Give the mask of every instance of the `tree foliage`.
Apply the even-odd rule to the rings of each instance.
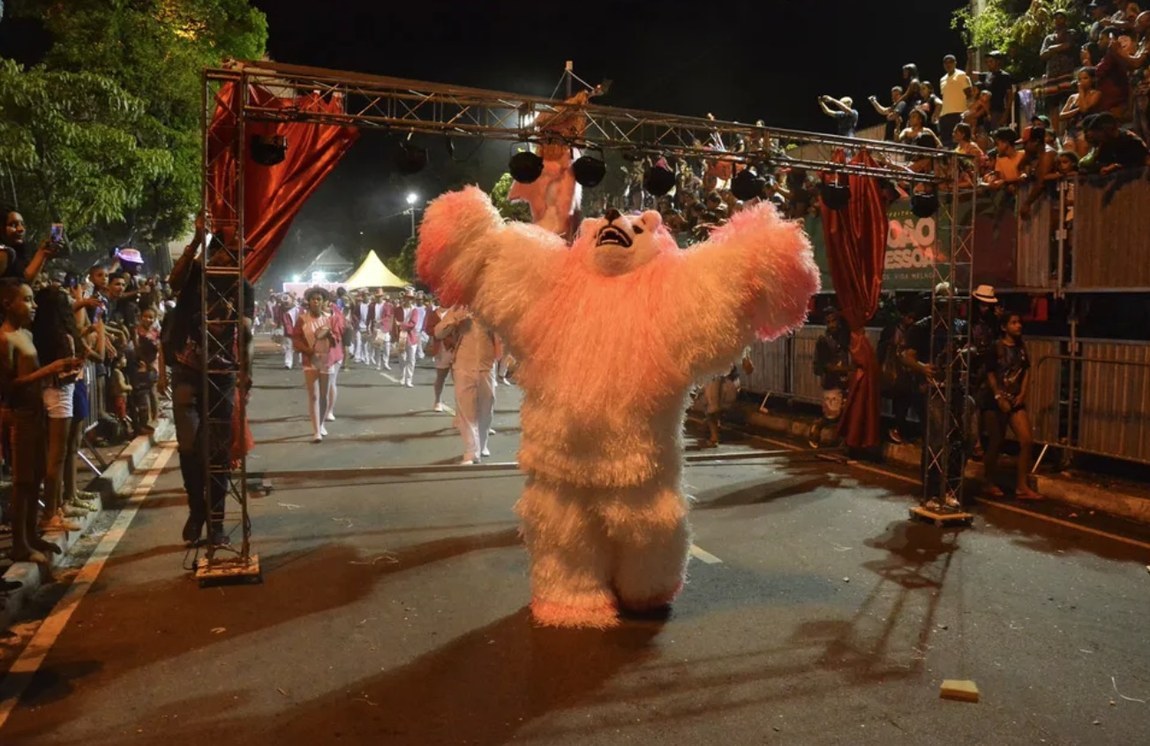
[[[383,262],[387,268],[399,277],[409,282],[415,282],[417,278],[415,267],[415,252],[418,241],[417,237],[408,237],[398,254],[384,258]]]
[[[1072,28],[1080,26],[1082,21],[1081,13],[1072,0],[984,0],[981,8],[976,11],[969,7],[962,8],[954,14],[952,25],[963,33],[968,46],[987,52],[998,50],[1005,51],[1009,57],[1008,66],[1017,77],[1024,79],[1042,77],[1045,67],[1039,57],[1043,39],[1051,32],[1054,12],[1060,10],[1067,12]]]
[[[0,58],[0,161],[17,186],[21,210],[30,225],[42,227],[59,219],[69,226],[70,238],[82,246],[93,237],[87,227],[103,222],[118,221],[130,209],[141,203],[148,185],[173,173],[173,155],[163,147],[147,147],[132,133],[146,125],[143,101],[129,94],[106,77],[87,73],[54,72],[39,68],[23,71],[14,62]]]
[[[43,60],[43,66],[23,74],[80,73],[118,86],[135,102],[132,122],[108,122],[109,129],[117,129],[116,142],[133,140],[142,152],[161,150],[169,154],[167,168],[153,168],[144,173],[143,189],[125,188],[124,210],[116,217],[101,213],[102,225],[92,226],[91,231],[108,233],[107,239],[165,243],[185,230],[200,198],[200,132],[203,104],[202,68],[219,66],[229,59],[258,59],[264,56],[267,34],[266,18],[246,0],[15,0],[10,4],[15,15],[41,20],[53,41]],[[53,106],[76,96],[67,79],[59,79]],[[82,201],[91,201],[93,194],[76,195]],[[45,152],[45,159],[54,160],[53,153]]]
[[[531,222],[531,216],[530,207],[524,202],[509,202],[509,192],[514,180],[509,173],[503,173],[492,188],[490,194],[493,205],[504,219],[522,222]]]

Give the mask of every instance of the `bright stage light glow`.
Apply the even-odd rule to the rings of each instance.
[[[406,201],[409,206],[413,206],[418,200],[418,195],[413,192],[409,192],[406,197]]]

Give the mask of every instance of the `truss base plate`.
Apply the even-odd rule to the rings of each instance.
[[[210,560],[206,557],[202,557],[198,560],[195,575],[196,580],[203,584],[236,582],[263,582],[258,554],[252,554],[247,560],[237,557]]]
[[[932,524],[939,527],[952,526],[969,526],[973,523],[974,515],[961,510],[934,510],[921,506],[914,506],[909,509],[910,518]]]

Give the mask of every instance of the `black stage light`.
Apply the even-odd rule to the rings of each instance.
[[[911,206],[912,212],[916,217],[923,218],[931,217],[936,214],[939,208],[939,199],[937,193],[933,192],[926,193],[914,193],[911,197]]]
[[[511,156],[508,166],[509,172],[514,180],[519,183],[530,184],[537,180],[542,173],[544,166],[543,160],[539,155],[528,150],[521,150]]]
[[[829,209],[836,210],[841,210],[845,208],[850,198],[850,187],[846,184],[840,184],[824,182],[820,186],[820,193],[822,201]]]
[[[406,140],[399,143],[399,148],[395,157],[395,166],[402,175],[408,176],[416,174],[426,167],[428,159],[428,155],[425,148],[412,144]]]
[[[740,171],[733,179],[731,183],[731,193],[739,200],[748,201],[761,196],[766,185],[766,180],[758,176],[749,166]]]
[[[583,155],[573,163],[572,167],[576,181],[585,188],[594,188],[602,182],[606,174],[606,165],[601,158],[589,155]]]
[[[252,135],[250,146],[252,160],[256,163],[263,166],[273,166],[282,162],[286,158],[287,141],[286,137],[281,135]]]
[[[650,194],[654,196],[663,196],[670,192],[675,186],[675,175],[671,170],[661,165],[652,165],[646,172],[643,179],[643,189]]]

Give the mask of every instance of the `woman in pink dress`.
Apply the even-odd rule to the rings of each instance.
[[[301,314],[295,325],[293,346],[302,356],[304,375],[313,430],[313,443],[319,443],[327,433],[324,423],[330,412],[330,396],[333,365],[337,374],[342,357],[342,322],[336,320],[330,310],[330,297],[324,289],[315,286],[305,293],[306,311]]]

